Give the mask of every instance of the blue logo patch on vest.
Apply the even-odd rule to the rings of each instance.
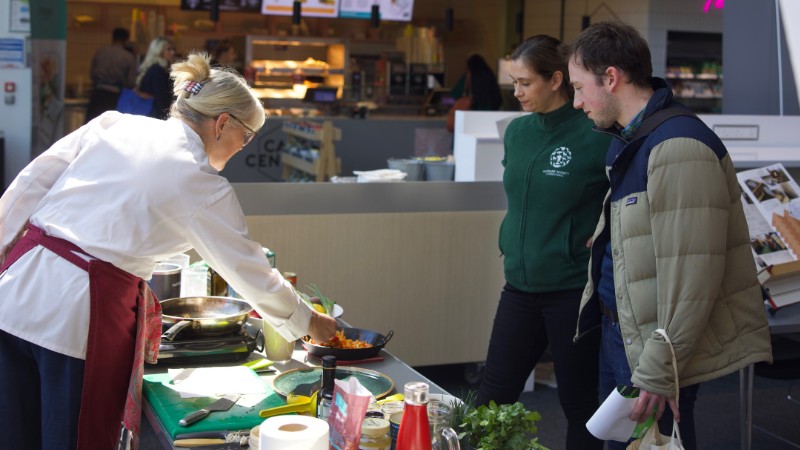
[[[633,196],[635,197],[629,197],[626,201],[625,207],[626,206],[632,205],[637,203],[637,197]]]

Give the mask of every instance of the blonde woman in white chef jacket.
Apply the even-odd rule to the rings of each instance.
[[[309,308],[275,269],[271,269],[259,243],[249,240],[244,217],[231,185],[219,173],[230,158],[252,139],[265,120],[263,108],[241,77],[229,71],[211,69],[206,54],[191,54],[186,61],[174,64],[171,71],[177,97],[167,121],[109,111],[57,142],[22,171],[0,200],[0,396],[0,429],[5,449],[111,449],[116,445],[121,423],[134,434],[133,445],[137,444],[143,359],[154,361],[160,334],[160,309],[143,280],[150,279],[157,260],[193,248],[287,339],[295,340],[309,333],[315,340],[327,340],[335,334],[336,321]]]

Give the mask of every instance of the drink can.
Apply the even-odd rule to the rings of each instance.
[[[283,272],[283,277],[288,281],[296,288],[297,286],[297,274],[293,272]]]
[[[390,428],[389,432],[391,440],[391,449],[395,450],[401,422],[402,422],[403,411],[399,411],[391,414],[389,418]]]

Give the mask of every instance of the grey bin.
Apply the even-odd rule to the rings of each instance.
[[[398,170],[407,174],[405,181],[421,181],[424,179],[423,174],[424,165],[421,161],[413,159],[388,159],[387,161],[389,169]]]
[[[425,176],[427,181],[453,181],[454,179],[455,163],[446,161],[432,161],[424,163],[425,167]]]

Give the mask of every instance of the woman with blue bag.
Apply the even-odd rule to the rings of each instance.
[[[163,37],[159,37],[151,41],[146,55],[140,67],[135,90],[124,89],[117,106],[117,110],[124,113],[143,115],[156,118],[165,119],[169,116],[169,109],[173,99],[173,86],[169,74],[169,68],[175,58],[175,49],[170,39]]]

